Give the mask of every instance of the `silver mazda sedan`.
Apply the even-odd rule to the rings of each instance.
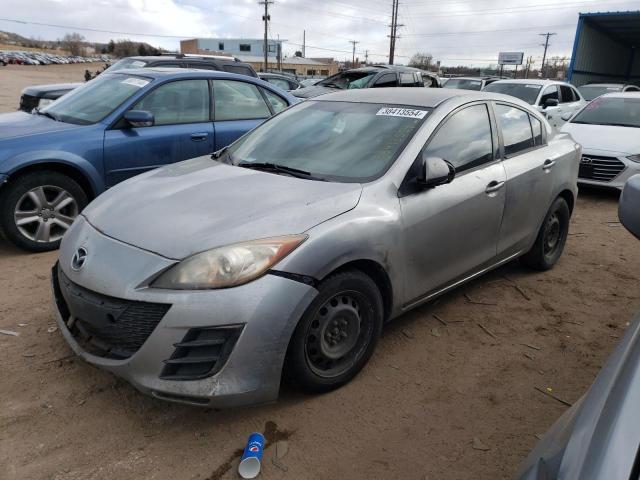
[[[551,268],[562,254],[577,192],[577,178],[581,148],[567,134],[554,132],[536,109],[510,96],[450,89],[391,88],[341,92],[306,101],[275,116],[222,151],[145,173],[113,188],[90,204],[65,235],[52,279],[60,329],[75,352],[89,362],[125,378],[141,391],[162,399],[199,405],[230,406],[275,401],[283,375],[303,389],[319,392],[337,388],[352,379],[370,359],[385,322],[516,257],[537,271]]]

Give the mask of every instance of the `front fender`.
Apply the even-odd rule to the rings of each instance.
[[[273,268],[276,270],[311,277],[319,281],[346,264],[357,261],[373,261],[385,271],[390,281],[393,294],[393,307],[391,313],[392,317],[398,314],[403,303],[404,279],[401,268],[404,263],[399,205],[395,208],[383,208],[373,203],[360,204],[354,209],[315,227],[308,231],[309,237],[302,245]],[[391,201],[385,205],[394,205]]]
[[[41,164],[59,164],[74,168],[87,179],[95,195],[102,193],[105,189],[103,176],[94,165],[82,157],[67,151],[54,150],[49,149],[45,150],[34,150],[21,153],[14,156],[4,161],[2,165],[3,175],[9,177],[14,174],[25,168]]]

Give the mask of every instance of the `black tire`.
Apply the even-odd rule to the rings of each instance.
[[[62,224],[69,225],[88,203],[87,195],[77,182],[65,175],[54,171],[40,171],[23,175],[12,179],[0,189],[0,231],[7,240],[22,249],[34,252],[40,252],[58,249],[61,239],[66,229]],[[29,215],[30,210],[34,212],[33,216],[34,220],[21,226],[17,225],[16,214]],[[40,207],[28,194],[34,191],[40,193]],[[40,224],[48,234],[39,235]],[[68,195],[64,197],[59,197],[63,192]],[[59,199],[58,206],[54,204]]]
[[[318,286],[319,294],[307,309],[298,324],[290,341],[285,364],[285,378],[295,386],[311,392],[326,392],[340,387],[354,378],[367,362],[374,351],[382,329],[384,313],[382,297],[376,283],[368,276],[359,270],[349,270],[331,275]]]
[[[568,234],[570,219],[570,212],[567,203],[563,198],[559,197],[553,203],[546,215],[537,237],[534,245],[531,250],[521,257],[522,263],[533,269],[543,271],[551,269],[557,262],[562,255]]]

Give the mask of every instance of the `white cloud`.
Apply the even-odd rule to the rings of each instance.
[[[534,5],[528,0],[417,0],[401,2],[399,21],[402,25],[396,51],[398,63],[407,62],[412,54],[418,51],[431,53],[446,65],[495,63],[498,51],[522,51],[539,59],[542,55],[541,38],[538,33],[554,31],[559,34],[551,39],[550,56],[570,54],[578,12],[602,10],[602,0],[567,0],[563,5],[554,0],[538,0]],[[253,0],[237,0],[233,2],[214,0],[3,0],[3,16],[25,21],[158,36],[125,35],[77,30],[90,41],[107,41],[112,38],[131,38],[167,48],[177,49],[179,38],[164,38],[160,36],[262,37],[261,7]],[[366,49],[373,61],[386,61],[389,47],[388,27],[391,11],[391,0],[277,0],[270,8],[271,18],[270,37],[288,39],[285,53],[292,54],[302,42],[303,29],[306,29],[307,55],[351,58],[351,45],[348,40],[358,40],[357,55],[362,58]],[[0,29],[46,39],[60,38],[71,29],[49,27],[0,21]],[[607,9],[622,10],[634,7],[632,0],[607,0]],[[487,33],[447,35],[452,32],[488,31]]]

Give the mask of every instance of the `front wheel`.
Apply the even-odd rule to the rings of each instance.
[[[531,250],[521,257],[521,261],[527,266],[534,269],[543,271],[551,269],[558,261],[563,252],[569,230],[570,216],[570,212],[567,203],[563,198],[559,197],[554,202],[548,212],[540,229],[534,245]]]
[[[296,328],[289,345],[285,367],[286,377],[294,384],[310,391],[321,392],[332,390],[346,384],[364,367],[374,350],[381,332],[383,321],[383,303],[379,289],[370,277],[358,270],[349,270],[331,276],[321,283],[318,295],[307,309]]]
[[[87,204],[87,197],[84,191],[74,180],[63,174],[51,171],[43,171],[24,175],[10,181],[0,192],[0,229],[6,238],[20,248],[35,252],[52,250],[58,248],[62,237],[82,210]]]

